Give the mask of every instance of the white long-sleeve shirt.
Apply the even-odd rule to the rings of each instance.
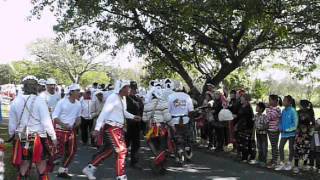
[[[51,137],[52,141],[56,139],[56,136],[50,115],[48,110],[48,106],[43,98],[35,95],[20,95],[14,100],[10,106],[9,119],[9,135],[12,136],[16,133],[29,134],[37,133],[41,137],[47,137],[47,133]]]
[[[77,100],[73,103],[70,102],[69,98],[64,98],[60,100],[55,108],[54,113],[53,111],[52,118],[54,119],[58,118],[61,122],[69,125],[69,127],[73,127],[74,123],[75,123],[76,119],[80,117],[81,109],[81,105],[79,101]]]
[[[122,98],[118,95],[120,94],[113,93],[108,97],[100,114],[96,122],[95,130],[100,130],[105,123],[110,125],[112,126],[116,126],[122,128],[124,124],[125,120],[125,118],[129,119],[133,119],[134,115],[128,112],[127,113],[126,107],[127,107],[125,98],[121,99]]]
[[[90,99],[81,99],[80,104],[81,102],[81,117],[85,118],[86,119],[92,119],[92,107],[93,101]]]
[[[48,93],[50,92],[45,91],[41,93],[40,96],[42,96],[45,100],[48,105],[49,109],[51,113],[53,112],[57,104],[61,98],[61,97],[60,93],[56,92],[53,94]]]
[[[175,92],[171,94],[170,94],[168,98],[169,108],[169,112],[172,116],[172,121],[170,122],[174,125],[175,124],[179,124],[179,117],[177,116],[183,116],[183,124],[185,124],[189,122],[189,118],[188,116],[189,112],[190,112],[194,110],[193,103],[191,98],[188,94],[181,92]]]

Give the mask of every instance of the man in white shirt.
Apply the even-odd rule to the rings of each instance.
[[[57,134],[59,143],[59,147],[58,151],[60,155],[64,156],[63,166],[58,168],[58,177],[67,178],[72,178],[68,173],[68,167],[72,160],[76,152],[77,147],[76,146],[76,135],[75,130],[80,124],[81,103],[78,101],[80,92],[80,86],[77,84],[72,84],[69,88],[69,96],[60,100],[56,106],[54,111],[52,115],[54,122],[55,126],[55,130]]]
[[[127,149],[124,137],[124,132],[123,128],[125,124],[125,118],[137,121],[141,121],[141,117],[132,115],[126,111],[126,105],[125,96],[128,96],[130,91],[130,81],[123,81],[119,80],[121,81],[117,81],[116,86],[115,93],[111,94],[106,101],[102,111],[99,116],[96,123],[95,129],[92,134],[96,137],[101,129],[105,130],[104,140],[104,144],[99,149],[97,153],[93,155],[92,160],[88,164],[82,171],[88,178],[90,180],[97,179],[94,175],[97,166],[103,161],[107,158],[111,156],[114,149],[117,155],[116,164],[116,180],[127,180],[125,169],[125,160],[127,153]]]
[[[189,115],[194,109],[191,97],[187,94],[183,92],[182,93],[180,88],[178,91],[179,92],[175,92],[169,95],[168,99],[169,107],[169,112],[172,116],[172,120],[171,120],[170,124],[174,130],[174,133],[177,153],[176,151],[176,157],[180,157],[180,154],[184,151],[186,155],[187,160],[190,160],[192,156],[191,146],[189,141],[190,137],[189,122]]]
[[[49,108],[49,112],[52,113],[54,111],[55,107],[60,99],[61,99],[61,97],[60,93],[56,91],[56,80],[51,78],[48,78],[46,82],[46,91],[44,97],[47,103]]]
[[[17,179],[28,179],[28,171],[32,163],[36,164],[39,174],[40,179],[45,179],[49,178],[46,170],[47,158],[50,152],[49,151],[47,141],[47,133],[56,146],[57,139],[47,106],[43,98],[37,97],[38,81],[34,76],[27,76],[22,81],[24,93],[18,96],[12,103],[10,107],[9,118],[9,126],[8,124],[9,135],[14,138],[15,142],[13,154],[12,163],[18,167],[19,171]]]
[[[95,127],[96,121],[99,115],[100,114],[105,103],[105,100],[103,96],[103,91],[98,90],[98,91],[95,92],[95,100],[92,101],[92,105],[91,108],[92,112],[91,115],[93,119],[93,126],[91,127]],[[91,139],[93,144],[91,144],[98,147],[101,146],[103,143],[103,138],[104,132],[101,132],[100,130],[100,134],[98,138],[93,138]]]
[[[90,90],[86,90],[83,95],[83,97],[80,101],[81,107],[81,126],[80,124],[82,142],[83,144],[87,144],[88,142],[89,133],[91,133],[93,123],[92,112],[93,111],[92,108],[93,101],[91,99],[91,92]],[[93,143],[93,140],[91,140],[91,143]]]

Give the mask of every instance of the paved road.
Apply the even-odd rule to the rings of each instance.
[[[127,168],[128,180],[151,180],[149,179],[158,180],[205,180],[250,180],[268,180],[272,179],[279,180],[293,180],[294,178],[279,174],[272,171],[237,162],[229,158],[221,157],[207,153],[202,150],[196,150],[193,158],[193,162],[183,167],[175,167],[173,163],[169,163],[169,167],[167,173],[164,175],[154,175],[148,165],[150,162],[150,151],[145,147],[140,151],[143,156],[141,164],[143,168],[142,170],[137,169]],[[73,179],[86,179],[81,172],[82,169],[90,159],[95,150],[91,148],[80,145],[74,161],[70,168],[70,173],[74,175]],[[98,169],[96,173],[97,179],[106,180],[114,179],[115,174],[114,163],[114,158],[110,158],[103,163]],[[59,179],[53,174],[51,179]],[[173,162],[173,159],[169,160]]]

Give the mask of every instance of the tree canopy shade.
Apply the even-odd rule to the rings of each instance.
[[[134,44],[137,54],[145,56],[149,67],[157,66],[167,71],[177,72],[194,92],[201,93],[194,85],[194,79],[189,71],[195,69],[207,82],[217,84],[233,71],[241,66],[259,62],[262,53],[268,53],[273,50],[302,48],[308,46],[314,53],[319,52],[319,44],[320,0],[314,0],[200,0],[150,0],[146,1],[134,0],[33,0],[34,6],[32,14],[36,16],[40,15],[43,8],[49,6],[58,18],[58,23],[54,29],[63,36],[67,34],[71,42],[77,44],[81,47],[95,47],[100,50],[104,50],[109,47],[110,33],[116,36],[115,50],[129,43]]]

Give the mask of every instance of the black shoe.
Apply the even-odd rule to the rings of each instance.
[[[72,177],[72,176],[65,172],[64,173],[60,173],[56,176],[58,177],[67,179],[71,179]]]

